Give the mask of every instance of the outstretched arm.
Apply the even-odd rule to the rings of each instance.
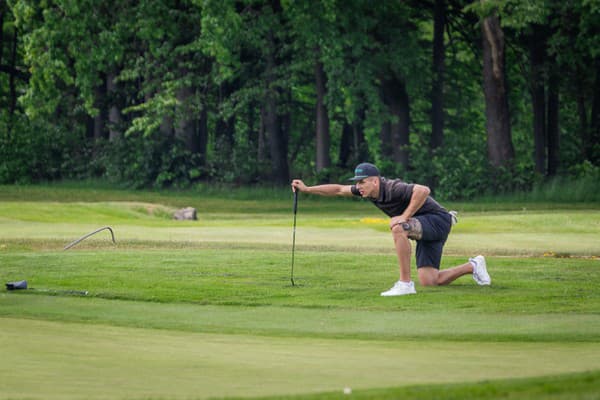
[[[351,185],[328,184],[313,186],[306,186],[302,180],[294,179],[291,184],[293,192],[297,190],[302,192],[324,196],[352,196]]]

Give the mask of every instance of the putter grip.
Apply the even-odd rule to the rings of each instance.
[[[294,214],[298,213],[297,212],[298,196],[298,192],[296,191],[294,191],[294,195],[293,210]]]

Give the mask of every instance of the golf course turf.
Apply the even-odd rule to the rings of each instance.
[[[445,287],[417,287],[417,295],[388,298],[378,296],[397,279],[397,265],[385,219],[371,205],[355,201],[300,197],[297,218],[294,287],[290,283],[292,232],[292,196],[262,200],[181,194],[100,190],[91,195],[87,189],[32,187],[3,187],[0,196],[0,277],[3,283],[26,279],[30,290],[0,291],[0,399],[187,399],[269,397],[280,398],[465,399],[536,398],[543,399],[591,399],[600,397],[600,208],[594,204],[572,210],[566,205],[482,206],[474,204],[458,208],[460,220],[449,237],[442,268],[454,266],[479,253],[486,255],[493,285],[481,288],[468,275]],[[190,205],[198,209],[199,221],[172,221],[169,216],[173,209]],[[101,232],[65,252],[63,246],[102,226],[112,226],[117,244],[112,243],[109,232]]]

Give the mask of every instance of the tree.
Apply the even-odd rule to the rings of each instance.
[[[432,71],[432,85],[431,102],[432,106],[431,117],[432,133],[430,143],[430,149],[434,150],[442,146],[444,134],[444,88],[445,50],[444,37],[446,13],[446,5],[445,0],[434,0],[434,19],[433,50]]]
[[[593,106],[595,95],[595,60],[598,56],[594,52],[595,47],[592,43],[598,36],[599,23],[600,7],[596,2],[568,2],[529,0],[521,1],[510,0],[495,3],[503,19],[503,26],[508,30],[517,53],[522,48],[531,97],[535,171],[539,174],[549,176],[556,175],[560,170],[561,158],[571,158],[571,163],[590,158],[593,151],[590,142],[590,123],[594,117]],[[571,132],[562,138],[566,139],[567,147],[561,145],[561,132]],[[567,149],[572,146],[580,148],[582,152],[574,152]]]
[[[483,18],[481,23],[483,58],[483,87],[486,104],[486,125],[488,141],[488,150],[489,162],[493,168],[511,167],[515,155],[512,140],[505,71],[504,40],[504,34],[500,22],[500,17],[493,11],[492,14]]]
[[[530,88],[532,100],[533,127],[534,149],[534,157],[535,169],[538,174],[545,175],[547,166],[546,151],[547,147],[546,112],[545,64],[547,47],[547,35],[544,31],[544,27],[534,25],[532,31],[528,36],[527,41],[527,45],[529,49],[530,67]]]
[[[317,98],[316,107],[316,171],[319,172],[331,166],[331,161],[329,153],[330,146],[329,118],[326,103],[326,77],[322,62],[318,61],[315,64],[315,77]]]
[[[0,180],[102,176],[140,186],[184,186],[201,179],[243,183],[263,182],[288,184],[291,171],[316,179],[342,179],[349,166],[365,160],[378,163],[384,173],[430,183],[449,197],[469,196],[489,184],[489,165],[496,171],[510,170],[520,188],[527,188],[538,174],[593,173],[600,158],[600,63],[597,50],[600,8],[596,1],[512,0],[444,0],[393,2],[322,0],[308,2],[285,0],[150,0],[113,2],[12,0],[0,3],[0,129]],[[511,188],[495,184],[494,191]]]
[[[381,131],[381,139],[382,153],[401,166],[407,171],[409,167],[409,148],[410,140],[409,136],[410,116],[410,108],[409,99],[405,83],[399,78],[394,76],[393,73],[389,73],[386,80],[384,77],[381,85],[383,104],[387,106],[390,117],[382,124]]]

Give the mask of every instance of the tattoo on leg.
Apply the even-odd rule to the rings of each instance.
[[[406,222],[402,223],[402,226],[404,230],[408,232],[408,238],[414,240],[420,240],[422,237],[422,226],[419,220],[415,218],[411,218]]]

